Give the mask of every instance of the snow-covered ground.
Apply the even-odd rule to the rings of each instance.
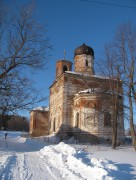
[[[22,137],[20,132],[9,132],[6,141],[4,137],[4,132],[0,131],[0,180],[83,180],[109,180],[113,179],[118,180],[127,180],[136,179],[136,153],[134,152],[132,147],[125,147],[121,146],[116,149],[118,150],[111,150],[110,146],[100,145],[87,145],[71,144],[67,144],[63,142],[55,144],[50,144],[49,142],[55,143],[58,141],[53,137],[45,138],[43,137],[34,139]]]

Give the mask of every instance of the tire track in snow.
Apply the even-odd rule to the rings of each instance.
[[[57,180],[54,176],[51,169],[47,166],[46,165],[48,164],[44,164],[44,161],[43,160],[39,158],[38,154],[35,151],[34,153],[30,153],[30,155],[28,152],[27,159],[27,163],[29,166],[29,171],[32,172],[33,175],[31,180],[40,180],[38,179],[43,180]],[[38,174],[37,172],[38,170]]]
[[[30,171],[29,173],[29,167],[27,165],[26,161],[26,157],[24,156],[27,156],[23,153],[19,153],[21,154],[17,154],[17,158],[16,165],[13,170],[13,175],[14,179],[25,180],[30,179],[32,175]]]
[[[38,152],[30,152],[28,153],[16,153],[8,155],[7,156],[5,159],[4,163],[1,167],[0,176],[0,180],[57,180],[57,178],[53,175],[52,168],[51,168],[45,164],[43,160],[41,159],[37,153]],[[5,153],[2,153],[3,157],[5,157]]]
[[[8,156],[4,164],[1,169],[0,175],[0,179],[3,180],[9,180],[13,179],[12,168],[15,166],[16,162],[16,157],[17,159],[16,155],[11,155],[9,156]]]
[[[13,174],[13,179],[15,180],[19,179],[20,180],[52,180],[56,179],[52,174],[52,173],[48,167],[49,166],[45,166],[45,165],[41,159],[39,157],[36,152],[31,152],[27,153],[22,153],[17,155],[17,160],[16,167],[14,167]]]

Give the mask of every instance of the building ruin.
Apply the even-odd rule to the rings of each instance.
[[[63,140],[68,138],[73,137],[78,140],[84,142],[110,142],[112,134],[112,121],[113,115],[112,100],[112,96],[110,87],[111,79],[95,75],[94,66],[94,53],[93,49],[85,44],[84,44],[74,50],[74,71],[72,71],[72,62],[65,60],[61,60],[57,61],[56,66],[56,79],[50,87],[49,107],[49,111],[39,111],[35,110],[31,111],[30,130],[30,134],[34,136],[47,135],[54,133],[58,136]],[[122,142],[124,138],[124,129],[123,106],[123,99],[120,94],[118,97],[119,104],[118,123],[118,140]],[[122,84],[120,80],[119,88],[121,93],[122,89]],[[114,78],[113,82],[117,82]],[[115,89],[116,92],[116,86]]]

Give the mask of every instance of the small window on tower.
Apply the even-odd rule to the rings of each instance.
[[[86,60],[86,66],[88,66],[88,60]]]
[[[63,66],[63,72],[68,71],[68,70],[67,66]]]

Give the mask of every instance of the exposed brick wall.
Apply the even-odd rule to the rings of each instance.
[[[75,65],[74,68],[75,66],[74,71],[77,72],[81,72],[91,74],[93,75],[94,73],[94,59],[91,55],[81,54],[83,55],[79,55],[75,56],[74,61],[75,59]]]
[[[47,135],[49,134],[49,123],[48,121],[49,117],[49,113],[50,112],[46,111],[33,110],[32,112],[31,110],[30,117],[30,133],[32,136],[36,136]]]
[[[56,66],[56,78],[57,80],[62,73],[63,75],[64,69],[65,66],[67,69],[67,71],[71,71],[72,69],[72,63],[69,61],[63,60],[59,60],[61,61],[57,61]]]
[[[116,80],[111,80],[104,78],[94,76],[94,58],[89,55],[81,54],[83,55],[76,55],[75,58],[75,73],[65,72],[65,70],[71,71],[72,67],[72,63],[65,60],[61,60],[57,62],[56,67],[56,79],[50,87],[49,112],[50,113],[44,112],[32,111],[31,114],[30,129],[30,133],[34,136],[44,135],[50,133],[56,132],[63,140],[62,136],[72,136],[72,135],[76,138],[80,138],[80,140],[87,141],[91,138],[97,141],[99,137],[102,140],[107,140],[111,139],[111,127],[104,127],[104,111],[110,112],[112,115],[111,99],[111,95],[109,92],[110,86],[115,89],[116,85]],[[123,114],[118,117],[118,138],[123,139],[124,133]],[[88,89],[95,89],[97,88],[101,89],[102,91],[98,93],[95,92],[91,94],[77,94],[81,91]],[[120,95],[120,109],[123,113],[123,100]],[[78,112],[79,115],[78,127],[75,127],[76,123],[76,116]],[[122,86],[121,81],[119,87],[120,92],[122,92]]]
[[[59,128],[63,121],[63,108],[64,94],[63,96],[64,92],[64,76],[60,76],[62,77],[59,77],[59,80],[55,82],[53,86],[50,87],[50,100],[49,104],[50,114],[49,118],[50,124],[50,133],[54,132],[55,129],[55,132],[59,130]]]
[[[92,124],[84,126],[83,123],[84,118],[80,113],[80,127],[79,127],[83,132],[92,133],[96,136],[98,136],[105,139],[111,138],[111,128],[109,127],[104,128],[103,121],[103,114],[101,113],[101,109],[104,108],[108,110],[106,111],[111,111],[110,100],[109,95],[104,95],[104,93],[106,93],[109,88],[109,82],[111,82],[107,79],[101,79],[96,77],[90,76],[66,73],[63,73],[58,79],[50,88],[50,111],[51,133],[53,130],[53,120],[55,117],[56,123],[60,125],[58,126],[56,125],[55,133],[59,131],[59,127],[63,124],[67,124],[71,127],[74,127],[74,120],[75,116],[74,111],[76,108],[84,111],[85,109],[89,109],[91,114],[91,110],[95,109],[95,126]],[[77,93],[85,89],[89,89],[90,88],[102,88],[103,90],[103,94],[99,94],[93,95],[90,100],[89,96],[85,98],[80,99],[79,103],[75,104],[76,100],[74,103],[75,98],[74,98]],[[118,132],[119,137],[123,136],[124,131],[124,127],[122,125],[122,128],[119,133]],[[123,120],[121,116],[121,118],[121,123]],[[59,114],[59,117],[56,115]],[[66,127],[65,130],[66,132]]]

